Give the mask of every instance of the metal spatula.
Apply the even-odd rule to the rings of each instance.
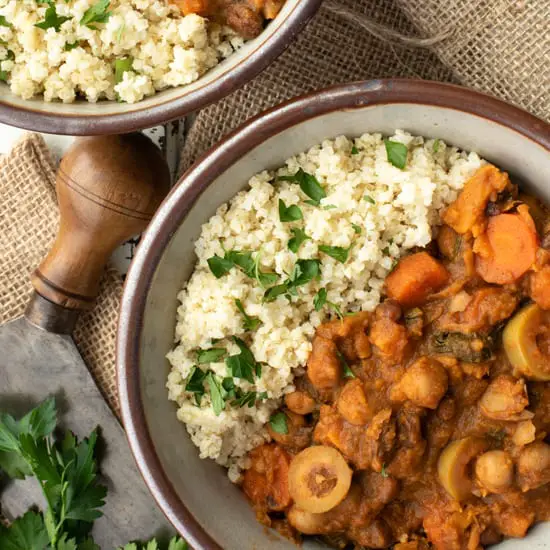
[[[17,414],[23,413],[50,395],[55,394],[63,426],[85,437],[98,425],[105,447],[100,466],[108,491],[103,517],[96,521],[93,533],[96,541],[103,549],[108,550],[135,539],[146,539],[166,529],[166,523],[141,478],[130,452],[123,429],[100,394],[70,335],[80,312],[91,308],[98,293],[101,274],[113,250],[126,239],[143,231],[155,210],[169,189],[169,170],[158,149],[142,134],[79,139],[62,159],[56,182],[61,218],[58,235],[48,255],[31,277],[35,291],[23,317],[0,327],[0,409]],[[11,483],[2,490],[3,514],[9,519],[22,514],[33,504],[42,505],[38,486],[27,481]]]

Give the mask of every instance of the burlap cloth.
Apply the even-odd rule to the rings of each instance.
[[[32,290],[29,275],[47,253],[57,231],[59,217],[54,187],[55,179],[55,168],[53,160],[42,138],[35,134],[27,134],[14,148],[11,153],[0,158],[0,325],[22,315]],[[103,394],[116,414],[120,415],[116,387],[115,364],[115,342],[117,315],[122,289],[122,279],[115,269],[110,268],[106,271],[101,284],[101,292],[94,309],[81,315],[73,336],[79,350]]]
[[[546,119],[550,118],[550,0],[326,0],[319,13],[291,47],[261,75],[230,96],[200,112],[190,130],[182,156],[181,169],[186,169],[195,158],[224,135],[251,116],[290,97],[331,84],[360,79],[397,76],[421,78],[460,83],[494,94],[517,104]],[[58,217],[53,188],[54,176],[53,163],[43,142],[38,136],[30,135],[0,162],[0,324],[21,315],[31,290],[28,275],[44,256],[56,232]],[[74,336],[77,344],[101,390],[114,410],[118,412],[114,364],[117,309],[121,292],[121,279],[114,270],[109,270],[103,280],[101,296],[94,310],[82,316]],[[397,40],[384,40],[366,31],[358,22],[360,17],[405,36],[438,38],[429,48],[410,47]],[[341,7],[357,14],[350,18],[341,14]]]
[[[203,110],[197,117],[182,153],[181,170],[185,170],[204,151],[222,136],[253,115],[290,97],[329,85],[353,80],[397,76],[456,82],[499,96],[527,109],[543,118],[550,119],[550,0],[325,0],[318,14],[298,39],[282,56],[257,78],[225,99]],[[368,33],[358,22],[360,17],[410,37],[431,37],[446,36],[427,49],[403,46],[394,39],[387,41]],[[359,16],[351,20],[333,11],[335,6],[350,10]]]

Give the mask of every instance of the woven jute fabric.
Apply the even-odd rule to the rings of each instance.
[[[223,100],[201,111],[190,130],[182,155],[181,170],[188,168],[200,154],[226,134],[251,116],[294,96],[334,84],[363,79],[390,77],[406,77],[448,81],[453,81],[452,71],[427,49],[406,47],[375,38],[356,23],[332,12],[325,3],[296,42],[262,74]],[[404,35],[414,36],[417,32],[395,0],[338,0],[338,4],[363,16],[369,20],[397,31]]]
[[[326,0],[319,12],[294,44],[260,76],[230,96],[200,112],[191,130],[182,154],[181,169],[185,170],[205,150],[249,117],[288,98],[332,84],[361,79],[388,77],[412,77],[458,83],[489,93],[510,101],[546,119],[550,118],[550,0],[374,0]],[[360,16],[408,37],[443,37],[427,48],[398,45],[397,40],[383,40],[372,35],[359,24]],[[355,22],[331,11],[330,5],[340,6],[357,14]]]
[[[0,325],[22,315],[32,291],[29,275],[36,268],[51,246],[57,231],[59,216],[54,187],[55,181],[55,164],[42,138],[36,134],[27,134],[13,149],[10,154],[3,156],[0,161]],[[109,268],[101,280],[101,291],[94,309],[81,315],[73,336],[79,350],[101,391],[114,411],[119,415],[119,406],[116,386],[115,363],[115,343],[117,315],[122,289],[122,279],[116,270]]]
[[[417,28],[420,34],[436,34],[446,31],[451,31],[450,37],[434,45],[433,49],[444,64],[452,69],[455,78],[462,84],[500,97],[524,108],[544,119],[550,120],[550,0],[445,0],[396,0],[402,9]]]

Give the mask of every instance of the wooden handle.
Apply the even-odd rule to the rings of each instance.
[[[140,133],[126,135],[85,138],[78,139],[62,159],[56,181],[56,188],[60,211],[60,227],[54,243],[49,253],[30,278],[38,295],[57,306],[71,310],[86,310],[92,307],[99,290],[100,277],[112,253],[122,242],[144,230],[158,206],[169,190],[170,178],[168,167],[159,150],[150,140]]]

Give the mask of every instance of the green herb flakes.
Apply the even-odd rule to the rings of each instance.
[[[322,207],[323,210],[327,210],[336,209],[337,207],[337,206],[332,204],[328,204],[323,206]]]
[[[335,246],[319,245],[319,250],[335,259],[341,263],[345,263],[347,260],[352,246],[346,248]]]
[[[358,235],[362,233],[362,229],[359,225],[352,223],[351,225],[353,229],[355,234],[359,234]]]
[[[98,30],[97,26],[93,23],[104,23],[108,20],[112,13],[108,11],[110,4],[110,0],[100,0],[90,7],[84,14],[80,21],[80,25],[84,25],[93,30]]]
[[[203,364],[207,363],[216,362],[220,359],[226,354],[226,350],[222,348],[212,348],[205,350],[199,350],[197,354],[197,361],[199,364]]]
[[[433,143],[433,149],[432,147],[433,153],[438,153],[440,147],[440,143],[441,143],[440,139],[435,139]]]
[[[74,41],[76,42],[68,43],[70,42],[65,43],[64,47],[64,51],[70,51],[74,49],[79,46],[79,41]]]
[[[241,300],[237,299],[236,298],[235,303],[237,307],[243,316],[243,326],[244,330],[248,331],[252,331],[257,329],[262,322],[256,317],[252,317],[247,315],[242,304]]]
[[[12,27],[12,24],[6,20],[5,16],[1,15],[0,16],[0,26],[11,27]]]
[[[215,255],[210,258],[208,258],[207,262],[210,269],[214,276],[219,279],[230,271],[234,264],[230,261],[217,255]]]
[[[205,381],[209,387],[212,407],[216,416],[219,416],[225,407],[225,398],[226,392],[220,383],[218,377],[214,375],[214,373],[210,372],[205,376]]]
[[[124,77],[124,74],[132,70],[133,59],[130,55],[128,57],[116,59],[115,62],[115,84],[122,82]]]
[[[314,176],[305,172],[301,167],[294,175],[284,176],[277,178],[281,181],[289,181],[298,183],[302,191],[308,196],[310,200],[304,202],[313,206],[319,206],[320,200],[326,197],[326,194],[323,188]]]
[[[275,433],[282,434],[288,434],[287,415],[280,411],[272,415],[269,422],[271,428]]]
[[[368,195],[364,195],[363,199],[367,202],[374,205],[376,202],[372,197]]]
[[[299,259],[296,263],[292,274],[289,279],[289,286],[296,287],[304,285],[314,279],[320,277],[320,261],[316,259]]]
[[[383,478],[388,478],[389,476],[388,471],[387,473],[385,462],[382,466],[381,472],[380,473]]]
[[[40,22],[35,24],[34,26],[39,28],[45,30],[52,28],[59,33],[61,25],[73,17],[59,16],[56,11],[55,5],[50,5],[46,10],[44,20]]]
[[[344,378],[356,378],[355,374],[353,372],[349,366],[343,354],[338,350],[336,351],[337,355],[343,368],[343,374]]]
[[[408,149],[405,145],[399,142],[393,141],[385,138],[384,142],[386,150],[387,156],[387,160],[394,166],[400,169],[404,169],[406,165]]]
[[[240,349],[240,354],[227,357],[225,361],[228,371],[233,377],[244,379],[251,383],[254,383],[254,376],[257,364],[254,356],[243,340],[233,336],[234,341]]]
[[[288,247],[292,252],[296,253],[302,244],[306,240],[311,239],[302,229],[296,228],[291,228],[291,232],[293,236],[288,242]]]
[[[327,292],[326,288],[321,288],[317,293],[313,301],[315,310],[318,311],[322,309],[325,304],[327,300]]]
[[[351,154],[354,155],[360,154],[359,153],[359,152],[358,148],[354,145],[353,145],[351,150]]]
[[[281,222],[288,222],[297,221],[303,219],[303,215],[301,209],[296,205],[291,205],[287,207],[282,199],[279,199],[278,203],[279,215]]]
[[[266,303],[272,302],[278,297],[287,293],[288,291],[288,283],[283,283],[272,287],[266,290],[263,297],[263,302],[268,302]]]

